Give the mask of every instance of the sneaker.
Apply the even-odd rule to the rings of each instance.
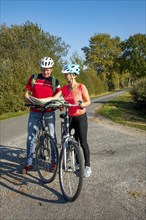
[[[22,174],[28,174],[26,173],[32,169],[32,165],[26,164],[23,168],[22,170]]]
[[[55,172],[57,168],[57,164],[56,163],[52,163],[51,166],[51,172]]]
[[[87,166],[85,166],[84,172],[84,176],[85,178],[90,176],[91,174],[91,168]]]

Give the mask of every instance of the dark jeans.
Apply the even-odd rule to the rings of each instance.
[[[85,166],[90,166],[90,152],[89,147],[87,142],[87,138],[88,124],[86,112],[85,114],[78,116],[71,116],[70,119],[70,130],[74,128],[75,132],[75,140],[80,142],[81,148],[82,146],[85,162]]]

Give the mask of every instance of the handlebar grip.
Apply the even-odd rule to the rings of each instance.
[[[27,107],[40,108],[40,106],[39,105],[29,104],[25,104],[26,108]]]
[[[33,104],[26,104],[24,105],[28,107],[33,106]]]
[[[78,101],[79,105],[83,103],[84,102],[80,100]]]
[[[85,108],[80,106],[83,102],[82,100],[81,100],[78,101],[80,107],[80,109],[84,109]]]

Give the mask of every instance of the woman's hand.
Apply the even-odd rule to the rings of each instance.
[[[84,103],[82,102],[80,105],[80,109],[82,109],[86,107]]]

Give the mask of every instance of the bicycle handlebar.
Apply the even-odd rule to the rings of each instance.
[[[40,105],[36,104],[32,103],[33,104],[29,103],[30,104],[25,103],[25,106],[29,107],[40,108],[45,109],[49,108],[56,109],[63,107],[70,108],[68,107],[75,106],[80,106],[82,102],[83,101],[79,101],[75,104],[71,104],[63,101],[57,100],[59,99],[55,99],[53,100],[52,100],[48,102],[44,103],[46,104]],[[60,104],[61,105],[57,105],[57,103],[55,102],[59,102]]]
[[[59,99],[53,99],[55,100],[51,100],[50,103],[50,104],[49,103],[45,103],[50,105],[49,106],[50,106],[51,103],[52,105],[56,103],[54,102],[59,102],[61,105],[61,107],[68,107],[75,106],[73,107],[78,106],[80,106],[82,102],[82,101],[79,100],[76,104],[71,104],[67,102],[58,100]],[[59,105],[59,107],[60,107],[60,106]]]

